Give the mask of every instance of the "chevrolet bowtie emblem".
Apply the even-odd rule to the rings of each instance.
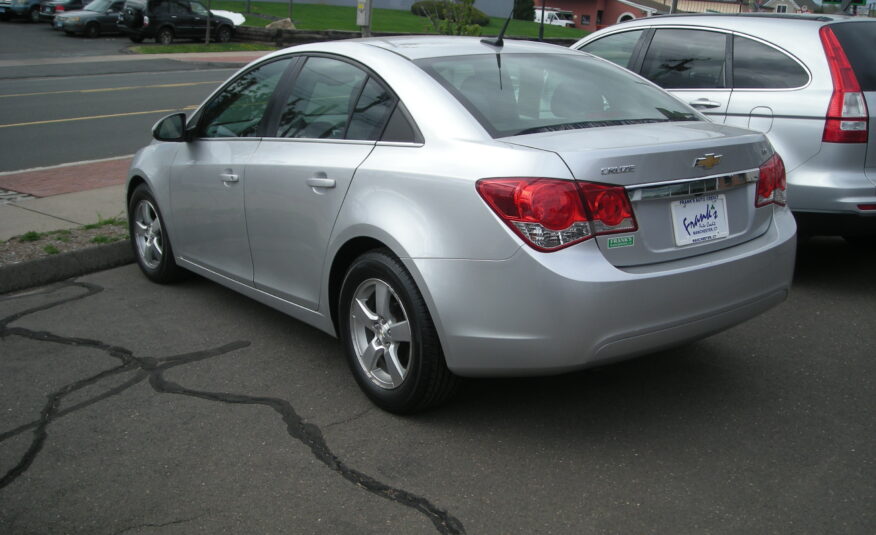
[[[718,154],[711,153],[696,159],[693,165],[696,167],[701,167],[707,170],[712,168],[717,165],[722,157],[722,155]]]

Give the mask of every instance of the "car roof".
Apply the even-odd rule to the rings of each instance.
[[[776,23],[781,23],[783,27],[793,26],[802,27],[820,26],[828,23],[860,20],[862,18],[842,15],[802,14],[774,13],[752,13],[720,14],[698,13],[662,15],[619,23],[611,28],[619,28],[643,25],[669,25],[673,24],[686,25],[699,25],[732,30],[749,29],[754,28],[761,30],[775,29]]]
[[[500,47],[483,42],[482,38],[476,37],[441,36],[400,36],[394,37],[368,38],[352,40],[368,45],[380,48],[394,53],[411,60],[438,57],[484,54],[509,53],[552,53],[565,54],[569,53],[571,49],[549,44],[523,40],[505,39],[504,46]]]

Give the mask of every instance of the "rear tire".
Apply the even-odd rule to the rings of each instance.
[[[155,39],[156,43],[164,45],[169,45],[173,43],[174,38],[174,34],[172,30],[168,27],[164,27],[159,30],[156,35]]]
[[[86,27],[84,33],[85,37],[93,39],[99,37],[100,33],[100,26],[96,23],[89,23]]]
[[[141,184],[133,192],[128,208],[129,232],[135,258],[141,270],[147,278],[155,282],[164,284],[178,281],[185,277],[187,273],[176,265],[170,240],[161,213],[155,200],[146,184]]]
[[[397,258],[386,249],[378,249],[364,254],[355,260],[348,270],[341,288],[338,310],[340,336],[345,346],[349,366],[360,387],[373,403],[387,411],[401,414],[418,412],[444,403],[455,393],[461,380],[448,370],[433,321],[412,277]]]

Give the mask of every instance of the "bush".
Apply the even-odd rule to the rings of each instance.
[[[419,16],[427,17],[436,16],[440,19],[445,19],[447,15],[449,4],[455,3],[449,0],[421,0],[413,4],[410,10],[412,14]],[[487,15],[472,6],[471,11],[471,23],[484,27],[490,24],[490,19]]]

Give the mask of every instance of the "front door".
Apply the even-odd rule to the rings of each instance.
[[[172,167],[171,180],[171,202],[177,233],[176,251],[183,259],[243,283],[252,284],[253,272],[248,240],[244,201],[244,190],[247,179],[246,166],[255,153],[261,141],[263,120],[270,98],[291,60],[286,59],[264,64],[241,75],[230,82],[203,107],[195,140],[185,144],[177,154]]]

